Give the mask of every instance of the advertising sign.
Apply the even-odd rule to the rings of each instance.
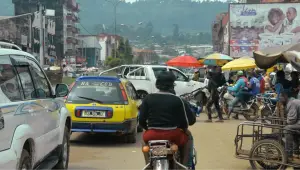
[[[261,0],[261,3],[273,3],[280,2],[284,2],[284,0]]]
[[[263,49],[269,47],[284,45],[300,42],[300,4],[290,3],[282,3],[280,4],[230,4],[229,10],[230,14],[230,35],[229,39],[230,47],[230,56],[235,57],[252,56],[254,51]]]
[[[300,0],[260,0],[261,3],[296,3],[300,2]]]

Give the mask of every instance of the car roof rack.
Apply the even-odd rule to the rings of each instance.
[[[6,42],[0,41],[0,48],[5,48],[18,50],[22,51],[22,49],[18,46],[14,44]]]

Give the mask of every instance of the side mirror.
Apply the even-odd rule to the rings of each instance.
[[[64,97],[68,95],[69,91],[69,89],[67,85],[65,84],[57,84],[55,90],[56,97]]]

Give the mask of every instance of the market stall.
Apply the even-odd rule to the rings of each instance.
[[[280,46],[277,47],[267,48],[263,50],[253,52],[254,59],[257,66],[262,69],[266,69],[270,68],[278,63],[291,63],[292,66],[299,71],[300,71],[300,43],[297,44]]]

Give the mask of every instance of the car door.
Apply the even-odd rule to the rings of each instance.
[[[138,99],[137,94],[131,82],[127,82],[125,88],[126,86],[126,90],[130,99],[129,101],[130,109],[129,113],[131,118],[136,118],[138,113]]]
[[[46,146],[48,153],[50,152],[57,147],[59,139],[59,119],[60,121],[59,112],[60,106],[59,104],[53,96],[54,96],[51,86],[49,82],[41,68],[37,63],[37,62],[29,57],[27,57],[29,65],[29,68],[32,75],[35,88],[37,92],[37,96],[39,104],[43,106],[45,110],[45,114],[43,115],[45,131],[44,131]]]
[[[45,108],[41,104],[37,103],[36,90],[34,85],[32,76],[30,71],[29,66],[28,60],[24,56],[16,55],[11,55],[11,60],[17,74],[19,78],[21,86],[21,93],[25,101],[21,104],[16,112],[17,115],[26,115],[26,123],[32,128],[34,136],[35,148],[35,154],[33,160],[38,161],[42,159],[45,155],[45,139],[44,135],[46,127],[44,122],[45,122],[44,116],[46,113]]]
[[[28,115],[22,114],[17,114],[17,111],[23,100],[23,96],[21,94],[21,88],[18,77],[15,71],[10,59],[8,55],[2,55],[0,58],[0,150],[2,151],[10,148],[16,127],[22,124],[26,124],[26,116]]]
[[[175,83],[175,89],[176,95],[181,95],[189,92],[190,91],[189,89],[191,88],[190,85],[188,77],[187,77],[181,72],[175,69],[171,68],[169,70],[174,74],[176,78]]]

